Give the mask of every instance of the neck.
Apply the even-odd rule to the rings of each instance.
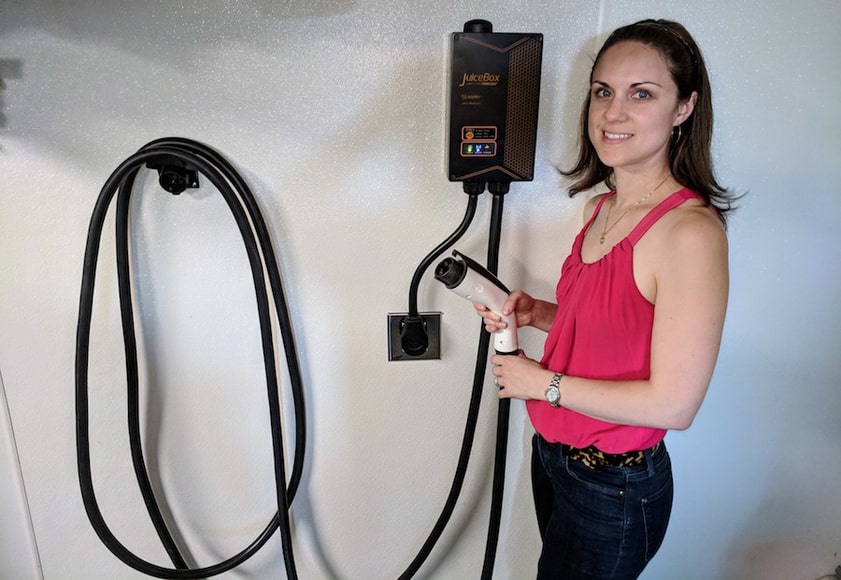
[[[669,190],[668,186],[672,180],[671,174],[667,167],[657,172],[651,172],[635,174],[616,175],[616,206],[630,205],[638,202],[646,196],[649,201],[653,198],[658,197]]]

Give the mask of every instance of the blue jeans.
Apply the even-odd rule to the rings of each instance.
[[[665,535],[671,511],[673,492],[673,482],[669,455],[663,442],[653,455],[646,451],[646,462],[636,466],[590,468],[563,455],[561,444],[548,442],[536,433],[533,440],[532,483],[536,510],[543,546],[538,566],[538,580],[636,579],[659,548]]]

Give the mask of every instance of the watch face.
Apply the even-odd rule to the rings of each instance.
[[[546,392],[546,397],[549,403],[554,403],[558,401],[559,397],[559,390],[554,387],[550,387]]]

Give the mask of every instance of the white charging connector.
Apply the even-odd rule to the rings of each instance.
[[[514,314],[507,315],[503,314],[503,307],[510,292],[493,274],[476,262],[463,254],[453,251],[454,257],[446,258],[436,267],[435,278],[442,282],[453,292],[472,302],[481,304],[496,314],[500,316],[507,326],[494,333],[494,348],[498,354],[516,354],[519,350],[516,319]]]

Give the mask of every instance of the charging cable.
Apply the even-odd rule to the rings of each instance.
[[[487,538],[481,578],[487,580],[492,578],[500,528],[503,499],[510,411],[510,399],[500,399],[498,404],[496,442],[490,514]],[[493,197],[487,268],[495,276],[498,272],[498,261],[501,236],[504,195],[508,192],[510,183],[491,184],[490,190]]]
[[[469,196],[466,210],[462,221],[455,231],[429,253],[418,265],[411,280],[409,290],[408,313],[400,328],[401,350],[411,356],[419,356],[426,352],[429,346],[429,341],[425,323],[419,312],[417,296],[420,283],[425,272],[435,260],[458,241],[465,234],[473,220],[478,202],[478,196],[484,192],[484,182],[479,189],[475,183],[464,183],[464,190]]]
[[[457,466],[447,498],[440,514],[422,547],[405,571],[399,576],[399,580],[409,580],[419,571],[443,533],[453,513],[463,487],[475,436],[488,359],[491,335],[482,326],[477,351],[472,390]],[[493,570],[501,521],[501,517],[507,447],[510,400],[502,399],[499,404],[490,519],[482,572],[482,580],[490,580]],[[493,196],[489,232],[487,270],[493,274],[497,273],[504,201],[504,194],[508,192],[510,183],[490,183],[489,189]],[[465,192],[477,195],[484,191],[485,184],[481,183],[481,190],[473,183],[465,182]],[[444,252],[444,247],[436,256]]]
[[[76,430],[77,464],[82,496],[88,518],[100,539],[112,553],[129,566],[150,576],[179,579],[205,578],[225,572],[243,563],[260,549],[279,527],[287,578],[297,579],[290,529],[289,508],[302,477],[306,437],[303,385],[292,329],[277,262],[265,222],[249,187],[230,164],[219,154],[201,143],[181,138],[166,138],[151,142],[121,164],[109,178],[100,193],[91,218],[85,251],[76,339]],[[260,535],[248,546],[233,557],[210,567],[189,569],[165,523],[150,483],[143,455],[140,435],[138,365],[131,292],[128,234],[129,202],[136,176],[144,166],[158,170],[162,187],[175,194],[197,185],[197,174],[203,174],[222,195],[232,213],[246,248],[256,294],[269,407],[278,511]],[[108,528],[97,502],[91,472],[88,403],[88,373],[92,311],[98,255],[106,214],[116,194],[117,265],[122,326],[125,349],[130,443],[135,474],[150,518],[175,568],[162,567],[141,559],[126,548]],[[287,486],[274,337],[266,278],[269,283],[280,330],[291,387],[295,417],[295,448],[292,472]]]

